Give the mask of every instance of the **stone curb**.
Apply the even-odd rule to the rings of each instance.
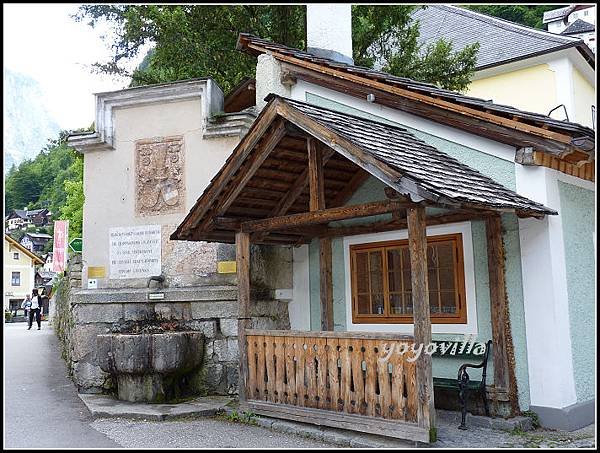
[[[361,448],[413,448],[422,445],[417,442],[405,441],[374,435],[327,427],[323,427],[297,422],[276,419],[268,417],[258,416],[254,416],[257,425],[277,432],[296,435],[319,441],[326,442],[344,447]],[[224,412],[228,415],[237,411],[227,406]]]
[[[133,403],[124,401],[120,401],[113,397],[105,395],[89,394],[78,394],[79,398],[83,401],[93,418],[122,418],[136,420],[141,420],[162,421],[194,416],[201,417],[213,417],[224,412],[226,406],[232,399],[225,397],[214,397],[198,398],[189,402],[174,404],[161,404]]]
[[[466,422],[467,428],[470,426],[477,427],[481,427],[495,430],[504,431],[520,430],[521,431],[531,431],[534,429],[531,417],[519,416],[507,419],[499,417],[490,417],[474,415],[467,413]],[[461,416],[460,412],[456,412],[436,409],[436,413],[447,422],[459,425],[461,420]]]

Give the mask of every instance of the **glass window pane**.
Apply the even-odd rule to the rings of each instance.
[[[372,294],[372,310],[371,314],[378,314],[383,315],[384,313],[384,303],[383,294]]]
[[[370,298],[368,294],[366,295],[359,295],[357,296],[358,300],[358,313],[361,314],[370,314]]]
[[[442,242],[437,244],[436,249],[437,247],[437,252],[439,267],[454,267],[454,249],[453,242],[450,241],[446,242]]]
[[[404,291],[411,291],[412,289],[411,278],[411,274],[410,270],[405,270],[404,272],[403,270],[403,275]]]
[[[402,250],[402,268],[410,270],[410,256],[408,247],[403,247]]]
[[[430,268],[439,266],[437,254],[437,250],[435,245],[428,245],[427,248],[427,255],[428,267]]]
[[[430,291],[436,291],[438,290],[437,271],[434,267],[434,269],[429,268],[428,271],[428,287]]]
[[[402,301],[402,294],[398,293],[396,294],[391,294],[390,297],[390,311],[392,315],[398,315],[405,314],[403,310]]]
[[[405,308],[405,314],[412,314],[413,312],[412,308],[413,306],[412,297],[412,293],[410,292],[405,292],[404,294]]]
[[[371,293],[383,293],[383,265],[382,254],[380,250],[375,252],[370,252],[369,255],[370,273]]]
[[[369,291],[368,278],[369,278],[368,271],[368,263],[367,259],[368,255],[367,253],[356,253],[355,257],[356,269],[356,277],[357,291],[360,293],[366,293]]]
[[[445,290],[455,290],[454,285],[455,277],[453,268],[441,268],[439,271],[440,285],[440,289]]]
[[[440,309],[439,308],[439,293],[436,291],[429,291],[429,295],[430,313],[434,314],[435,313],[439,313]]]
[[[392,249],[388,249],[387,252],[388,266],[388,270],[392,271],[393,270],[400,270],[401,268],[401,250],[398,248],[394,248]]]
[[[454,314],[457,313],[457,306],[456,295],[454,291],[450,292],[451,291],[442,291],[441,293],[442,313]]]

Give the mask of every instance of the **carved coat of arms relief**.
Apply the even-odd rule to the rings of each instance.
[[[173,136],[171,137],[161,137],[136,141],[135,146],[136,188],[135,208],[137,215],[157,215],[183,211],[185,206],[185,190],[183,136]]]

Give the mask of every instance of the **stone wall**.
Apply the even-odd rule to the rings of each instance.
[[[152,291],[139,289],[129,290],[81,290],[72,292],[70,303],[72,308],[73,326],[70,338],[72,348],[71,358],[74,381],[81,393],[98,393],[115,389],[109,375],[100,369],[96,336],[113,331],[126,321],[139,321],[155,319],[178,321],[186,327],[204,333],[206,345],[204,371],[204,391],[209,394],[227,395],[237,393],[238,371],[238,319],[237,288],[233,286],[170,288],[162,290],[166,299],[159,301],[148,301],[148,294]],[[258,300],[253,303],[252,314],[252,327],[260,329],[289,329],[287,302],[275,300]]]

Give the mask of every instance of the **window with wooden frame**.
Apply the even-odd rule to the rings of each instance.
[[[395,241],[350,245],[352,304],[352,323],[413,323],[410,261],[408,240]],[[466,324],[466,314],[465,284],[462,235],[459,233],[427,237],[428,280],[430,312],[432,323],[447,323]]]

